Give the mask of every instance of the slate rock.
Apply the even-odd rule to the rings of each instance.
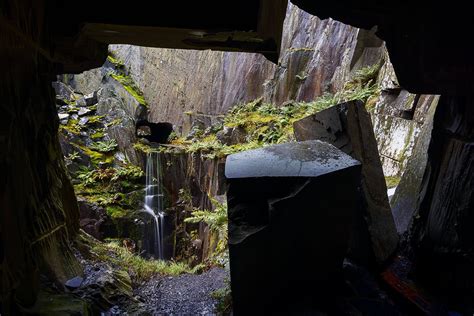
[[[78,114],[79,116],[83,116],[91,112],[91,110],[87,108],[82,107],[82,108],[79,109]]]
[[[62,82],[58,81],[57,82],[53,82],[52,85],[55,91],[56,95],[56,99],[61,99],[59,100],[70,102],[74,101],[75,97],[74,92],[71,87],[70,87]]]
[[[58,116],[60,120],[63,120],[69,118],[70,115],[66,113],[58,113]]]
[[[398,186],[391,201],[392,210],[398,232],[401,236],[407,231],[412,220],[414,214],[416,210],[418,197],[421,190],[423,176],[426,168],[428,157],[428,150],[431,138],[433,127],[433,121],[436,105],[430,108],[417,140],[413,149],[413,153],[408,160],[406,170],[405,170]]]
[[[80,287],[84,279],[82,277],[78,276],[76,277],[75,277],[66,281],[65,285],[68,289],[72,290],[76,289]]]
[[[89,119],[88,117],[83,117],[79,120],[79,124],[82,125],[86,125],[88,123]]]
[[[84,96],[78,99],[76,103],[77,103],[77,105],[81,107],[85,107],[93,105],[97,103],[98,101],[98,95],[97,91],[92,93],[91,93]]]
[[[362,163],[361,196],[355,231],[351,242],[350,253],[351,257],[359,262],[369,264],[374,256],[377,263],[383,263],[396,250],[398,243],[398,238],[387,195],[386,185],[371,121],[363,103],[359,101],[350,101],[332,107],[305,118],[294,123],[294,132],[297,140],[318,139],[332,144],[344,152]]]
[[[311,310],[313,298],[324,298],[341,286],[342,265],[350,237],[360,179],[360,163],[333,146],[319,141],[281,144],[234,154],[227,157],[226,166],[226,175],[228,182],[229,247],[233,308],[235,315],[283,313],[290,313],[296,310],[307,309]]]

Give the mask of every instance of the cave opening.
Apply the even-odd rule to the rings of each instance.
[[[1,186],[0,272],[2,279],[1,314],[211,314],[395,314],[472,314],[474,293],[472,217],[472,102],[459,87],[470,87],[452,76],[464,61],[438,61],[429,56],[432,34],[419,28],[394,27],[392,12],[348,7],[335,11],[331,4],[261,0],[251,4],[244,1],[228,12],[211,3],[170,10],[158,25],[141,22],[114,9],[114,18],[99,4],[94,14],[78,13],[64,22],[64,6],[28,6],[27,0],[5,8],[0,19],[2,54],[14,61],[1,76],[0,87],[5,100],[0,117],[1,169],[6,170]],[[202,14],[180,24],[169,18],[179,11],[184,17],[191,9]],[[427,17],[425,27],[430,30],[435,12]],[[55,22],[42,17],[62,17]]]

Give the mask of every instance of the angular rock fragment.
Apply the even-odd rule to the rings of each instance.
[[[228,182],[229,247],[233,306],[235,315],[286,313],[311,311],[319,299],[324,300],[342,281],[342,265],[347,249],[357,202],[358,187],[360,183],[360,163],[331,145],[320,141],[307,141],[277,145],[230,155],[226,162],[226,175]]]
[[[65,286],[67,288],[70,290],[72,290],[76,289],[80,287],[84,279],[82,277],[78,276],[76,277],[75,277],[66,281]]]
[[[350,249],[350,255],[360,261],[368,263],[373,255],[377,262],[382,263],[394,252],[398,243],[398,238],[387,195],[386,185],[370,117],[361,101],[350,101],[329,108],[294,123],[294,131],[296,139],[300,141],[314,139],[318,139],[332,144],[344,152],[362,163],[362,174],[361,181],[362,195],[360,212]]]
[[[83,107],[90,106],[96,104],[98,101],[98,94],[97,92],[93,92],[83,97],[78,99],[76,102],[78,106]]]

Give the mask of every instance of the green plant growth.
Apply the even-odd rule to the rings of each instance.
[[[69,154],[69,155],[65,157],[66,160],[72,162],[78,159],[79,157],[79,153],[76,151],[73,152]]]
[[[223,265],[225,265],[228,258],[227,250],[228,228],[227,203],[221,203],[216,199],[212,197],[209,197],[213,206],[214,210],[206,210],[194,209],[190,216],[183,221],[189,223],[197,223],[204,222],[210,227],[211,232],[215,234],[217,242],[216,247],[210,259],[212,263]]]
[[[215,313],[218,315],[227,315],[231,313],[232,307],[232,299],[231,292],[230,281],[227,277],[224,281],[225,285],[224,287],[217,290],[211,293],[212,297],[217,300],[215,308]]]
[[[388,176],[384,178],[388,189],[396,187],[399,183],[401,179],[401,177],[397,176]]]
[[[90,148],[94,150],[102,153],[106,153],[114,151],[118,145],[116,141],[113,139],[105,141],[99,141],[94,143],[90,145]]]
[[[89,254],[95,260],[109,263],[113,266],[117,266],[127,271],[135,284],[139,284],[156,275],[178,275],[186,273],[199,273],[203,268],[202,264],[191,269],[187,264],[170,261],[152,260],[146,259],[132,252],[127,248],[122,246],[118,240],[112,240],[105,243],[96,240],[82,231],[78,238],[80,243],[89,247]]]
[[[84,198],[89,202],[97,204],[106,208],[107,212],[111,217],[116,218],[125,216],[128,212],[136,210],[143,199],[142,180],[144,174],[140,167],[130,164],[126,164],[116,168],[111,167],[103,168],[90,169],[83,167],[75,174],[76,182],[74,186],[76,194]]]
[[[169,153],[187,152],[192,153],[199,153],[205,158],[213,159],[225,157],[230,154],[267,145],[291,141],[294,139],[293,132],[293,123],[303,118],[340,103],[353,100],[360,100],[366,103],[366,107],[373,106],[379,93],[379,87],[375,84],[380,66],[379,64],[364,68],[355,72],[351,79],[345,84],[343,89],[335,94],[325,94],[311,102],[292,102],[280,107],[275,106],[258,99],[252,102],[232,108],[223,118],[223,122],[211,127],[208,131],[195,131],[193,139],[189,140],[179,137],[172,137],[170,146],[161,146],[159,151]],[[240,143],[229,145],[222,143],[216,134],[224,129],[241,130],[245,135],[245,140]],[[136,146],[144,151],[153,149],[147,148],[139,142]]]

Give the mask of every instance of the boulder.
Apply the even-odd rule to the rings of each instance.
[[[91,203],[83,199],[79,198],[78,201],[80,217],[80,221],[79,222],[80,228],[97,239],[102,240],[112,224],[110,219],[105,210],[105,209],[97,205]]]
[[[308,141],[276,145],[234,154],[227,157],[225,173],[228,181],[229,248],[233,305],[235,315],[289,313],[299,310],[313,312],[317,299],[324,300],[342,284],[342,267],[351,233],[352,221],[356,211],[358,187],[360,183],[360,163],[330,144],[319,141]]]
[[[357,225],[351,244],[350,256],[363,263],[370,263],[373,255],[378,263],[383,263],[395,250],[398,244],[398,238],[387,195],[387,191],[384,176],[370,117],[365,108],[363,103],[359,101],[350,101],[329,108],[294,123],[294,131],[296,139],[300,141],[304,140],[317,139],[330,143],[355,159],[359,160],[362,164],[361,191],[361,200]]]

